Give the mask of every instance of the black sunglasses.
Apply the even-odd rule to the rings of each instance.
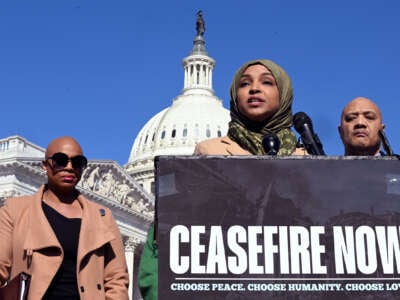
[[[71,162],[73,169],[78,169],[83,170],[87,165],[87,161],[86,157],[82,155],[78,155],[70,158],[65,153],[59,152],[54,154],[52,155],[54,156],[46,158],[46,163],[48,160],[52,160],[51,167],[56,170],[62,169],[66,167],[69,161]]]

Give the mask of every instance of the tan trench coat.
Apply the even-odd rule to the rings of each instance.
[[[9,199],[4,206],[0,208],[0,286],[4,285],[5,281],[23,271],[32,275],[28,299],[33,300],[41,299],[46,291],[60,266],[63,259],[63,251],[41,207],[41,202],[44,186],[42,186],[37,193],[31,196],[26,196]],[[80,298],[85,300],[102,299],[128,299],[128,293],[127,288],[129,279],[127,271],[123,244],[118,228],[110,210],[90,201],[79,195],[78,199],[83,209],[77,261],[77,279]],[[68,227],[64,233],[68,235]]]

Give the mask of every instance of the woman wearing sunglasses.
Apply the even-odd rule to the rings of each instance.
[[[122,240],[120,233],[110,210],[84,198],[76,188],[87,162],[77,141],[70,137],[62,137],[54,140],[49,144],[42,164],[47,176],[47,184],[43,185],[35,195],[9,199],[0,211],[0,287],[22,272],[30,274],[31,278],[28,299],[128,299],[128,276]]]

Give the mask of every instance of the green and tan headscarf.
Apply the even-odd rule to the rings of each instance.
[[[294,151],[296,147],[296,135],[289,129],[292,125],[292,109],[293,91],[291,81],[288,75],[280,66],[269,60],[261,60],[256,60],[250,61],[241,66],[234,76],[230,91],[231,100],[230,101],[230,108],[231,120],[229,124],[228,136],[242,147],[255,155],[264,155],[266,154],[262,146],[262,140],[263,136],[269,133],[273,133],[277,135],[281,143],[278,155],[291,155]],[[256,64],[260,64],[269,69],[276,81],[280,98],[280,106],[277,112],[270,118],[263,123],[252,121],[239,112],[237,106],[237,90],[242,75],[248,67]]]

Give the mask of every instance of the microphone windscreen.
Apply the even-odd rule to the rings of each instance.
[[[278,153],[280,146],[280,141],[276,134],[271,133],[265,135],[262,140],[262,145],[265,152],[270,155],[270,154],[275,155]]]
[[[297,112],[293,117],[293,121],[294,127],[297,132],[302,132],[304,129],[304,124],[308,124],[310,130],[313,130],[312,126],[313,128],[312,122],[310,118],[306,113],[302,112]]]

